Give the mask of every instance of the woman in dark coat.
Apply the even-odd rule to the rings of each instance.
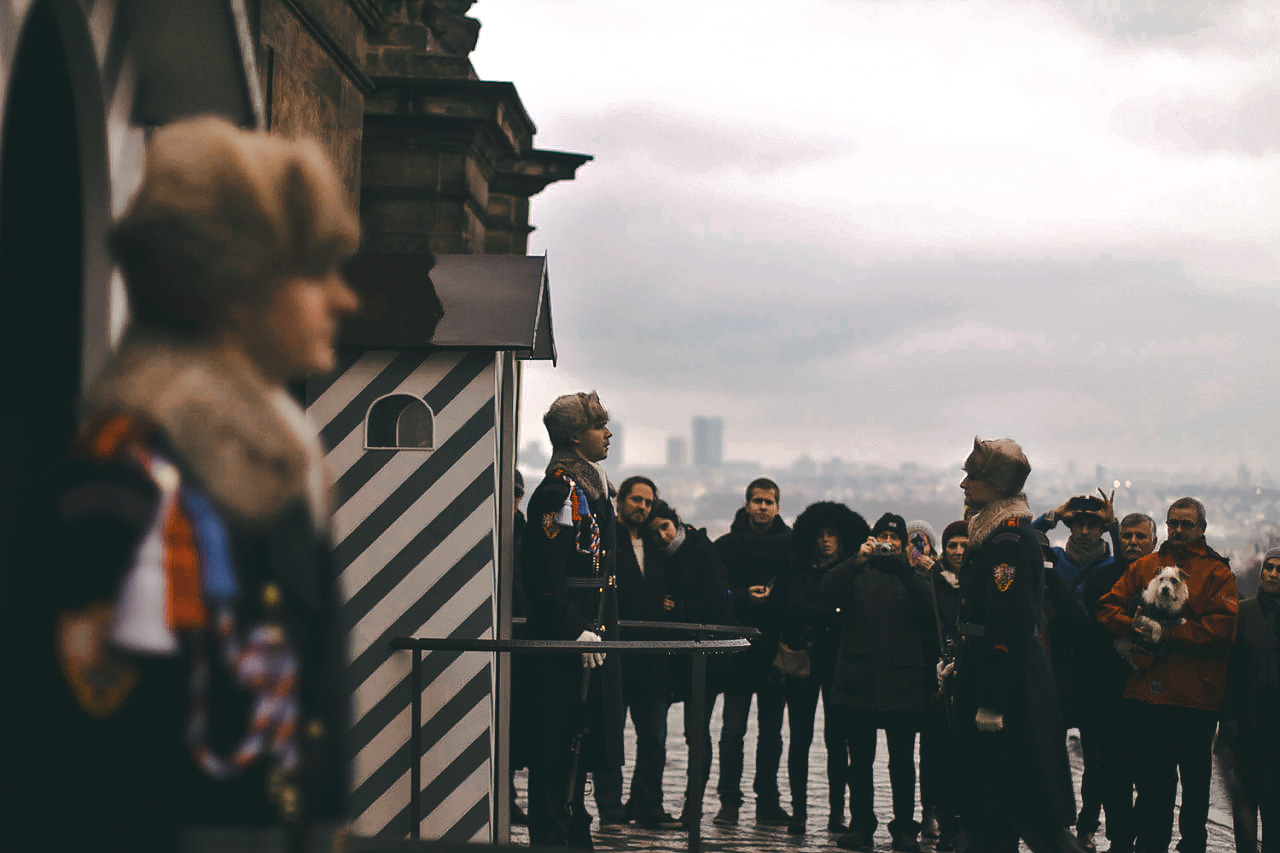
[[[726,624],[732,621],[726,572],[706,531],[683,523],[676,510],[660,498],[653,505],[647,525],[650,532],[664,549],[666,594],[663,607],[670,621],[703,624]],[[711,655],[707,661],[706,684],[702,720],[693,719],[690,699],[692,681],[691,658],[687,655],[672,655],[670,667],[672,701],[684,703],[684,736],[687,749],[692,750],[695,736],[701,739],[703,761],[698,791],[693,791],[694,779],[689,779],[680,820],[685,823],[698,816],[690,815],[690,803],[700,802],[710,775],[712,752],[710,725],[716,696],[724,676],[722,656]]]
[[[808,677],[784,676],[790,732],[788,762],[793,811],[788,831],[793,834],[804,834],[807,815],[808,758],[814,732],[818,699],[821,694],[824,711],[824,742],[826,750],[830,805],[829,831],[843,834],[848,763],[848,750],[839,715],[830,705],[840,631],[838,606],[822,593],[822,578],[847,556],[854,554],[870,534],[869,527],[863,518],[840,502],[821,502],[810,505],[797,517],[792,533],[793,557],[784,599],[785,613],[780,641],[791,649],[808,651],[811,671]]]
[[[289,381],[334,369],[336,325],[358,302],[337,271],[356,246],[356,223],[340,180],[317,145],[239,129],[205,117],[161,128],[150,140],[143,183],[111,238],[129,296],[131,322],[118,351],[87,393],[86,417],[54,490],[44,601],[53,604],[49,630],[36,641],[57,663],[39,724],[56,731],[30,784],[42,796],[73,804],[76,819],[47,826],[38,848],[115,850],[326,849],[343,821],[350,777],[344,736],[350,725],[337,580],[330,559],[327,497],[319,439],[286,389]],[[57,773],[47,788],[38,775]]]

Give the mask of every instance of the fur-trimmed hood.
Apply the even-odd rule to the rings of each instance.
[[[863,517],[842,503],[830,501],[822,501],[810,505],[800,513],[793,525],[791,542],[796,565],[807,566],[813,562],[815,548],[819,532],[825,528],[835,529],[841,545],[841,552],[844,557],[852,557],[870,534],[870,529]]]
[[[1010,519],[1020,517],[1031,518],[1032,514],[1025,494],[1018,494],[1011,497],[996,500],[986,506],[969,520],[969,549],[981,546],[997,528]]]
[[[217,502],[246,521],[267,522],[294,499],[305,495],[318,525],[328,520],[322,448],[301,407],[281,388],[268,384],[244,355],[203,346],[185,345],[135,334],[127,337],[107,367],[85,396],[87,412],[116,411],[138,415],[157,426],[178,457],[174,461],[190,471]]]

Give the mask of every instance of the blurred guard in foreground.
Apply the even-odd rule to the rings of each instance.
[[[285,384],[333,368],[338,321],[358,305],[337,269],[357,245],[357,226],[339,179],[318,145],[238,129],[218,119],[203,117],[157,130],[147,151],[145,179],[110,241],[128,290],[131,324],[107,370],[88,390],[85,420],[57,484],[42,600],[53,604],[40,649],[50,645],[47,723],[56,754],[42,765],[54,778],[41,796],[60,799],[73,819],[46,828],[51,843],[78,850],[331,850],[350,785],[344,736],[350,722],[338,593],[329,555],[328,512],[320,443]]]
[[[607,457],[609,442],[608,415],[595,392],[577,393],[555,399],[543,419],[554,449],[545,477],[529,499],[528,526],[522,540],[521,564],[525,589],[530,601],[529,637],[589,642],[618,639],[615,558],[616,521],[612,488],[598,463]],[[531,844],[591,849],[590,818],[583,803],[586,771],[602,772],[623,764],[623,708],[618,655],[598,653],[570,654],[542,654],[537,661],[540,702],[534,703],[529,761],[529,829]]]
[[[1010,439],[983,441],[975,438],[973,450],[964,463],[966,511],[974,512],[968,523],[969,541],[960,572],[958,630],[960,637],[955,664],[954,699],[955,743],[962,784],[961,818],[969,843],[960,849],[988,853],[1015,853],[1020,835],[1033,851],[1079,851],[1075,837],[1064,829],[1075,820],[1074,794],[1052,674],[1039,634],[1044,596],[1043,560],[1022,488],[1032,468],[1018,444]]]

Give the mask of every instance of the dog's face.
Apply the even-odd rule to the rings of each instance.
[[[1170,614],[1177,614],[1187,602],[1189,593],[1186,582],[1188,578],[1187,574],[1176,567],[1170,566],[1162,569],[1149,583],[1143,595],[1144,600],[1157,608]]]

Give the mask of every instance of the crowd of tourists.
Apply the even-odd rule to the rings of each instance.
[[[1022,491],[1031,465],[1015,441],[977,441],[963,467],[963,513],[942,529],[889,512],[871,522],[842,502],[813,502],[786,524],[781,486],[765,477],[751,481],[728,533],[716,539],[685,522],[649,477],[630,476],[614,488],[596,463],[608,454],[607,412],[594,393],[562,396],[544,418],[557,450],[530,505],[519,570],[535,636],[627,639],[565,593],[584,584],[568,566],[576,559],[589,581],[582,603],[614,592],[620,619],[738,624],[760,632],[748,652],[727,656],[711,672],[706,714],[693,720],[688,712],[688,677],[677,658],[612,653],[586,661],[621,674],[620,695],[584,727],[609,745],[582,763],[576,794],[566,802],[564,770],[546,787],[537,758],[530,764],[530,832],[532,842],[591,846],[582,782],[591,773],[598,824],[675,831],[703,818],[696,810],[712,761],[687,786],[682,810],[672,815],[663,797],[668,708],[685,700],[684,738],[710,754],[713,704],[720,708],[716,825],[781,827],[798,836],[824,829],[810,824],[809,760],[819,700],[829,802],[825,830],[838,848],[869,851],[882,818],[895,851],[918,851],[923,836],[939,851],[1017,851],[1021,839],[1033,850],[1096,850],[1102,826],[1111,852],[1167,851],[1176,821],[1182,853],[1204,853],[1215,743],[1231,799],[1239,850],[1258,850],[1258,816],[1270,831],[1261,849],[1280,849],[1279,795],[1272,775],[1280,757],[1268,730],[1280,706],[1277,654],[1280,551],[1266,555],[1258,595],[1240,602],[1228,561],[1207,544],[1204,506],[1190,496],[1170,503],[1163,543],[1155,519],[1139,512],[1117,517],[1112,494],[1077,495],[1036,516]],[[617,518],[613,548],[606,533],[593,565],[576,549],[587,515],[566,513],[582,489],[600,532]],[[573,728],[544,678],[532,719],[541,738],[555,721]],[[873,766],[881,733],[887,745],[891,811],[877,815]],[[744,741],[753,704],[756,724],[753,814],[744,813]],[[1078,730],[1084,773],[1078,808],[1066,750],[1070,729]],[[636,751],[627,791],[620,759],[625,714],[635,730]],[[576,695],[583,664],[562,662],[567,689]],[[1068,534],[1063,547],[1051,547],[1047,534],[1060,524]],[[790,803],[778,784],[784,750]],[[564,749],[556,738],[542,738],[546,749]]]

